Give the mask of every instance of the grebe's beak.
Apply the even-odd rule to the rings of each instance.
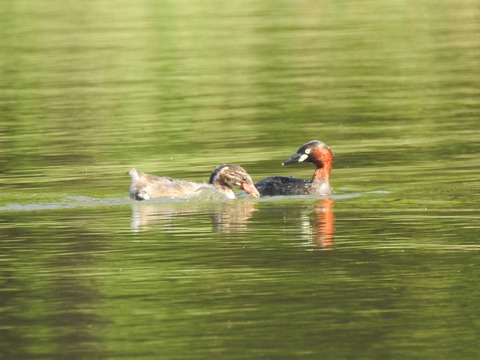
[[[286,165],[305,161],[308,157],[308,155],[306,154],[296,153],[288,159],[283,162],[282,165]]]
[[[250,195],[254,196],[256,198],[260,197],[260,194],[256,188],[253,183],[249,182],[243,182],[240,188]]]

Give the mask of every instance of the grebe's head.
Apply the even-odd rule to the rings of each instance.
[[[282,165],[286,165],[294,163],[304,162],[313,163],[318,167],[322,167],[328,164],[331,165],[333,162],[333,153],[327,145],[321,141],[316,140],[312,140],[299,148],[296,153],[282,163]]]
[[[241,167],[237,165],[231,165],[225,164],[219,166],[212,171],[209,181],[209,184],[226,186],[230,188],[236,187],[241,189],[250,195],[255,197],[259,197],[260,195],[258,191],[254,185],[252,180],[249,174]]]

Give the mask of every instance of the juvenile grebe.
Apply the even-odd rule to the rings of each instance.
[[[133,199],[140,200],[145,200],[157,198],[165,198],[186,199],[197,195],[203,190],[213,190],[226,196],[231,199],[236,198],[232,188],[236,187],[255,197],[260,197],[259,193],[255,187],[249,174],[241,166],[224,164],[219,166],[213,170],[208,183],[201,183],[174,179],[169,177],[163,177],[146,174],[135,169],[131,169],[129,173],[132,179],[130,190],[130,194]]]
[[[259,182],[255,185],[261,196],[292,195],[317,195],[321,196],[333,194],[333,190],[329,183],[329,179],[334,157],[329,147],[324,143],[317,140],[313,140],[300,147],[295,154],[281,164],[286,165],[294,163],[303,162],[307,161],[316,165],[316,169],[311,180],[298,179],[294,177],[276,176],[269,177]]]

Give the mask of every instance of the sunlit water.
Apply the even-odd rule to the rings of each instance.
[[[480,312],[478,308],[480,268],[479,224],[480,160],[478,152],[480,133],[480,10],[475,1],[429,2],[310,2],[174,2],[170,3],[89,1],[77,2],[20,0],[0,6],[0,187],[0,359],[48,358],[241,359],[479,359]],[[212,169],[223,163],[241,164],[256,181],[274,174],[310,178],[314,168],[306,164],[280,166],[302,144],[315,138],[326,142],[336,155],[331,181],[335,194],[329,198],[285,197],[251,199],[242,194],[234,201],[211,199],[135,201],[128,198],[129,168],[195,181],[206,181]]]

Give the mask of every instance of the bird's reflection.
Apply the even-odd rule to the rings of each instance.
[[[329,198],[324,198],[316,203],[314,211],[315,216],[314,217],[315,239],[317,245],[321,248],[327,250],[333,249],[334,242],[335,226],[335,217],[333,207],[335,201]]]
[[[243,232],[247,230],[248,221],[252,216],[254,211],[256,210],[255,203],[248,201],[235,201],[228,203],[224,203],[220,209],[213,214],[213,227],[214,231],[225,233]]]
[[[133,232],[139,232],[147,230],[153,226],[158,224],[163,228],[171,228],[175,220],[179,220],[183,217],[188,217],[196,215],[207,214],[211,216],[213,231],[226,233],[247,231],[247,223],[255,209],[255,203],[247,200],[236,199],[238,200],[212,204],[173,202],[141,202],[133,204],[131,210],[131,228]]]
[[[273,225],[272,234],[278,233],[279,228],[275,225],[279,219],[275,219],[275,212],[269,211],[270,207],[262,209],[262,203],[241,199],[233,201],[216,203],[172,202],[137,202],[131,206],[131,230],[136,233],[159,227],[165,230],[175,231],[184,222],[191,225],[192,217],[195,222],[199,221],[201,225],[211,225],[213,231],[221,233],[239,233],[246,232],[249,225],[253,227],[265,220]],[[282,223],[285,228],[290,227],[292,220],[297,224],[294,228],[305,247],[326,250],[332,250],[334,246],[335,225],[334,204],[335,200],[328,198],[323,198],[306,204],[302,201],[298,206],[281,206],[283,217]],[[252,217],[257,210],[259,206],[258,216]]]
[[[315,248],[325,250],[332,250],[334,245],[335,221],[333,208],[334,200],[326,197],[315,202],[313,206],[308,206],[302,209],[300,213],[300,227],[301,237],[304,241],[304,245],[307,247],[315,246]]]

